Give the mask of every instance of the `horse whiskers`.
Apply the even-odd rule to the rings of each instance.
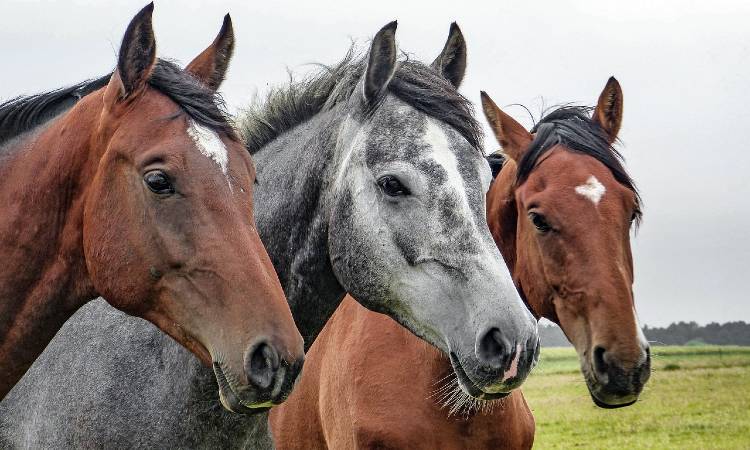
[[[464,419],[468,419],[473,414],[479,413],[486,414],[491,413],[494,408],[496,402],[477,399],[464,392],[461,388],[455,374],[452,372],[446,376],[439,380],[434,384],[444,383],[430,394],[427,398],[436,400],[442,409],[448,409],[448,417],[456,416],[460,416]]]
[[[454,378],[455,376],[455,375],[453,371],[449,371],[446,375],[436,381],[432,384],[434,386],[439,384],[453,376]]]
[[[454,391],[456,387],[456,382],[452,383],[448,383],[438,389],[434,390],[427,398],[429,399],[433,399],[442,404]]]

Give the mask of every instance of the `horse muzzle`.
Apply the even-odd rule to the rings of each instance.
[[[254,414],[266,411],[273,406],[281,403],[289,396],[301,373],[304,358],[289,362],[281,358],[272,346],[265,342],[261,342],[252,347],[245,357],[245,377],[248,383],[243,386],[238,386],[237,377],[221,362],[214,361],[212,365],[219,388],[220,401],[227,410],[241,414]]]
[[[641,361],[628,371],[602,347],[596,346],[592,353],[592,360],[588,367],[583,367],[588,389],[594,403],[601,408],[610,409],[628,406],[636,402],[650,376],[651,363],[649,347],[645,348]]]

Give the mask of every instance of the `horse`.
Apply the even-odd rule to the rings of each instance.
[[[298,326],[308,348],[348,291],[367,307],[385,313],[447,354],[463,388],[476,397],[500,397],[523,382],[539,354],[536,321],[522,302],[486,223],[485,196],[492,176],[480,149],[481,133],[469,102],[455,90],[465,71],[465,48],[457,26],[432,66],[411,60],[398,60],[394,22],[383,27],[373,38],[368,52],[361,57],[351,50],[341,62],[306,78],[271,91],[263,103],[249,110],[239,126],[258,171],[254,202],[258,230],[278,274]],[[32,369],[0,407],[0,434],[15,447],[30,443],[35,447],[85,446],[153,448],[265,448],[271,445],[265,411],[255,415],[234,415],[217,408],[211,396],[215,382],[190,355],[145,325],[98,302],[71,318]],[[64,396],[55,388],[38,390],[50,382],[50,373],[55,383],[64,383],[75,396]],[[174,385],[181,386],[191,394],[174,396]],[[170,380],[170,385],[152,383],[154,379]],[[364,356],[370,346],[361,347]]]
[[[633,268],[629,239],[631,224],[641,219],[640,199],[634,184],[620,163],[620,155],[612,148],[622,121],[622,89],[613,77],[604,88],[591,119],[587,108],[563,107],[548,113],[530,134],[482,92],[483,110],[507,157],[495,153],[489,159],[497,176],[487,196],[489,226],[528,305],[537,317],[543,316],[559,324],[581,354],[581,367],[595,403],[605,409],[633,404],[649,377],[649,348],[636,321],[632,292]],[[493,402],[477,402],[457,391],[448,362],[438,350],[406,333],[388,317],[367,310],[348,297],[334,314],[307,354],[305,372],[289,400],[269,413],[277,449],[358,448],[461,449],[531,449],[535,428],[534,418],[520,390]],[[370,342],[366,358],[357,349]],[[409,368],[409,361],[421,361],[418,369]],[[354,380],[345,374],[364,374]]]
[[[286,398],[303,361],[303,344],[268,256],[253,225],[252,191],[254,178],[253,164],[221,109],[214,88],[224,76],[234,43],[228,16],[218,38],[184,71],[169,62],[156,59],[152,20],[153,4],[149,4],[133,17],[123,37],[115,72],[110,76],[59,91],[14,99],[0,106],[3,140],[0,152],[0,254],[4,263],[0,278],[0,399],[10,391],[68,318],[84,304],[102,294],[113,307],[152,322],[214,370],[223,404],[231,410],[265,408]]]

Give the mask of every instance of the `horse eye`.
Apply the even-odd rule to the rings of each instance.
[[[386,195],[394,197],[409,195],[410,191],[394,176],[387,175],[378,179],[377,183]]]
[[[544,233],[549,232],[552,228],[547,221],[543,215],[534,212],[530,212],[529,217],[533,224],[539,232]]]
[[[168,176],[163,172],[159,170],[154,170],[144,174],[144,182],[152,192],[159,194],[166,195],[174,193],[174,188]]]

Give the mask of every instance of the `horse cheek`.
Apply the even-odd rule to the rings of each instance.
[[[127,177],[118,177],[115,170],[106,176],[95,179],[84,209],[84,226],[83,241],[86,264],[92,283],[98,294],[105,298],[112,306],[132,314],[138,314],[142,312],[144,300],[148,297],[152,284],[149,272],[149,257],[143,249],[145,219],[142,202],[143,190]]]

